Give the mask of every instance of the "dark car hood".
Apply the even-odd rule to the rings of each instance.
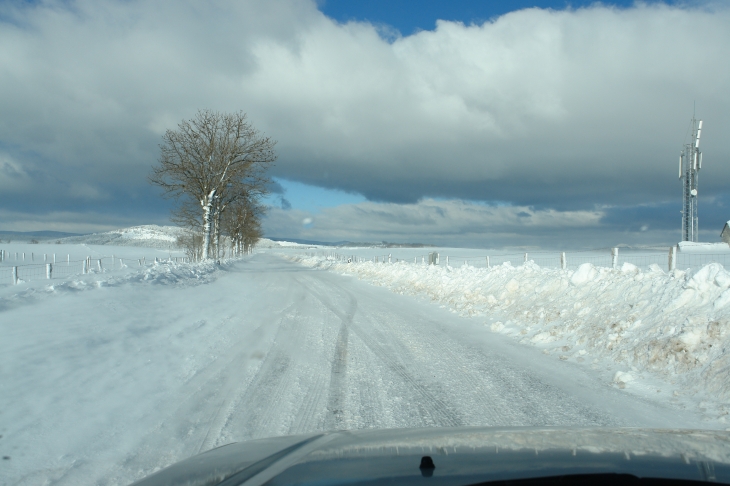
[[[425,477],[433,484],[471,484],[479,482],[575,474],[621,473],[641,477],[682,479],[730,483],[730,433],[721,431],[590,428],[505,428],[470,427],[344,431],[262,439],[226,445],[182,461],[137,482],[134,486],[199,486],[252,484],[377,484],[396,480],[400,484],[423,482]],[[432,458],[435,468],[421,467],[424,455]]]

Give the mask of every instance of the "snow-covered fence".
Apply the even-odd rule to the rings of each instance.
[[[66,262],[56,263],[54,254],[54,262],[23,264],[10,265],[7,260],[0,262],[7,265],[0,265],[0,284],[16,284],[33,280],[50,279],[61,279],[76,275],[82,275],[94,273],[103,273],[127,268],[123,260],[114,256],[94,258],[95,265],[92,265],[92,258],[88,257],[82,260],[72,260],[68,256]],[[171,257],[165,261],[180,263],[189,263],[189,257]],[[139,259],[140,266],[147,266],[145,258]],[[4,253],[4,258],[7,258],[7,253]]]
[[[619,268],[626,262],[641,268],[647,268],[652,265],[656,265],[665,270],[699,268],[711,263],[718,263],[730,268],[730,252],[722,253],[678,252],[676,247],[672,247],[667,250],[643,250],[611,248],[596,249],[568,252],[535,251],[518,253],[496,252],[488,254],[479,254],[473,250],[464,250],[454,249],[454,253],[441,253],[446,266],[457,267],[462,265],[485,268],[495,267],[508,262],[513,265],[520,265],[530,261],[544,268],[568,269],[573,270],[588,262],[596,267]],[[413,249],[394,249],[388,254],[375,254],[372,249],[348,249],[348,252],[357,252],[362,254],[344,256],[335,251],[305,252],[309,256],[320,256],[329,260],[357,262],[368,261],[381,264],[439,265],[439,252],[430,252],[426,254],[415,253]]]

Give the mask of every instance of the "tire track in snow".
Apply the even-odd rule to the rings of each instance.
[[[327,413],[324,427],[328,430],[339,430],[345,428],[345,421],[346,395],[346,380],[348,353],[348,323],[343,320],[340,329],[337,339],[330,375],[329,394],[327,404]]]
[[[432,390],[416,377],[396,358],[397,353],[387,345],[379,343],[364,331],[360,325],[354,323],[354,312],[357,307],[357,299],[348,291],[341,287],[335,289],[343,293],[348,302],[348,311],[344,313],[331,303],[330,299],[317,290],[312,285],[307,288],[322,304],[341,319],[343,323],[348,323],[349,327],[362,342],[379,360],[385,364],[387,369],[396,375],[416,397],[416,405],[419,409],[421,418],[430,417],[424,425],[439,426],[458,426],[464,424],[458,412],[447,401],[444,394]],[[337,378],[332,380],[339,389],[331,389],[331,393],[344,393],[341,382]],[[369,318],[364,317],[361,312],[360,316],[368,321],[369,328],[374,330],[375,328]],[[335,368],[336,360],[333,364],[333,377]]]
[[[292,277],[292,283],[302,290],[287,316],[283,317],[272,348],[266,356],[258,372],[232,409],[225,428],[234,439],[239,440],[325,430],[327,422],[327,404],[338,400],[328,397],[328,381],[324,366],[331,367],[331,361],[324,356],[329,356],[330,349],[337,348],[333,325],[328,323],[328,315],[335,316],[316,299],[311,298],[307,285]],[[334,351],[346,356],[347,335],[340,332],[338,339],[346,345]]]

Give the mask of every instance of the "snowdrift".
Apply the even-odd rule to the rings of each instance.
[[[36,299],[67,293],[83,291],[107,287],[116,287],[127,284],[139,284],[187,287],[209,283],[217,279],[219,274],[232,264],[236,260],[224,260],[219,264],[211,262],[185,263],[178,263],[161,260],[147,264],[144,268],[139,269],[134,265],[111,271],[105,269],[100,272],[93,267],[89,270],[89,274],[72,276],[64,280],[54,280],[50,285],[48,280],[42,280],[25,283],[31,285],[18,293],[15,286],[7,286],[0,290],[0,311],[19,304],[32,302]]]
[[[626,262],[620,269],[598,268],[587,262],[574,271],[541,268],[532,262],[515,267],[508,263],[491,268],[429,266],[409,263],[343,263],[319,257],[292,257],[307,266],[324,268],[355,276],[404,294],[424,295],[467,316],[491,316],[488,327],[491,331],[508,335],[557,355],[561,359],[581,362],[598,358],[607,358],[626,366],[627,371],[615,373],[614,382],[622,388],[644,371],[655,374],[688,393],[705,395],[708,400],[726,402],[730,400],[730,297],[730,273],[717,263],[710,264],[693,273],[676,270],[668,274],[655,264],[644,271]],[[721,404],[720,416],[729,413]]]

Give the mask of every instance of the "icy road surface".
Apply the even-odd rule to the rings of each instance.
[[[59,290],[23,299],[8,300],[0,306],[0,472],[0,485],[30,485],[127,484],[174,462],[222,444],[249,439],[333,429],[477,425],[499,426],[560,425],[703,427],[699,417],[665,404],[633,396],[610,385],[612,375],[561,361],[487,330],[482,319],[464,319],[438,306],[330,272],[307,268],[272,255],[260,254],[215,273],[215,280],[201,284],[135,281],[81,291]]]

